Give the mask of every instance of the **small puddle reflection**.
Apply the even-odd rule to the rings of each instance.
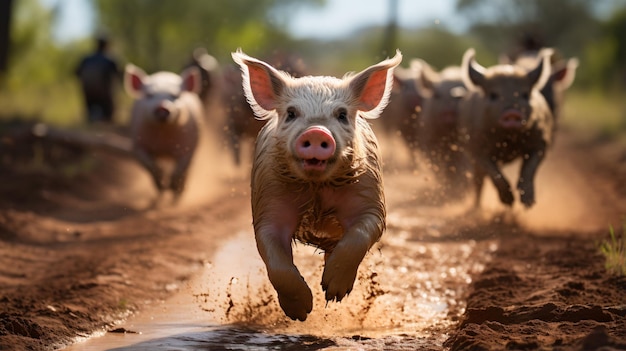
[[[323,254],[313,248],[299,244],[294,248],[294,260],[314,293],[314,309],[305,322],[295,322],[285,317],[277,302],[274,291],[267,278],[265,268],[258,255],[251,232],[241,232],[225,245],[197,278],[185,286],[172,298],[129,319],[119,327],[136,333],[109,333],[69,346],[66,350],[274,350],[374,350],[441,349],[449,331],[464,311],[465,304],[463,296],[473,274],[480,272],[496,247],[494,241],[416,241],[411,234],[429,220],[404,221],[397,213],[388,217],[394,221],[380,243],[366,257],[359,269],[359,274],[352,293],[340,303],[326,303],[320,285],[323,266]]]

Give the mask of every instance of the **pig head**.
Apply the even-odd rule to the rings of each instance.
[[[129,64],[125,70],[124,83],[127,93],[134,97],[130,125],[133,150],[137,159],[149,172],[160,195],[166,190],[172,190],[176,198],[181,195],[185,184],[188,168],[196,149],[199,138],[200,124],[202,120],[203,110],[202,104],[197,94],[201,86],[201,78],[200,73],[196,67],[187,68],[181,75],[169,72],[158,72],[148,76],[140,67]],[[162,159],[168,159],[174,162],[174,167],[171,174],[165,174],[163,167],[157,162]]]
[[[401,53],[353,75],[347,75],[342,79],[324,76],[310,76],[294,78],[264,62],[246,55],[239,51],[232,55],[234,60],[242,69],[244,91],[257,118],[266,121],[256,141],[251,181],[251,200],[255,235],[258,251],[266,266],[269,279],[277,292],[280,305],[288,317],[304,321],[312,310],[312,292],[294,264],[291,245],[294,239],[315,246],[325,251],[325,265],[321,283],[327,301],[340,301],[352,290],[359,265],[370,248],[379,240],[385,227],[385,208],[380,157],[377,141],[365,118],[377,118],[387,103],[392,83],[393,68],[401,62]]]
[[[534,186],[534,178],[538,167],[545,156],[546,149],[551,142],[554,126],[553,115],[540,91],[546,83],[550,69],[550,61],[546,55],[532,69],[528,70],[516,65],[498,65],[487,68],[481,66],[474,60],[474,50],[470,49],[465,54],[462,65],[465,84],[470,88],[471,92],[462,102],[459,128],[460,138],[465,144],[474,162],[474,179],[476,191],[476,204],[478,205],[484,177],[489,176],[497,189],[501,202],[507,205],[513,205],[514,197],[510,185],[502,173],[499,164],[507,163],[522,157],[522,165],[517,186],[523,204],[528,208],[535,203]]]

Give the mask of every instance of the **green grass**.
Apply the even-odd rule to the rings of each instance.
[[[599,249],[605,258],[605,267],[610,273],[622,276],[626,276],[626,220],[623,226],[621,237],[615,233],[614,229],[611,225],[609,230],[610,234],[610,238],[606,239],[599,243]]]
[[[579,132],[583,133],[591,138],[598,139],[615,139],[620,138],[626,134],[626,101],[621,94],[593,91],[586,91],[572,90],[566,92],[565,100],[562,113],[562,120],[559,122],[564,126]]]

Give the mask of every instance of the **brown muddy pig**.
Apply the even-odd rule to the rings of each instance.
[[[460,66],[449,66],[438,72],[424,61],[418,60],[420,67],[418,81],[419,89],[423,97],[421,116],[421,127],[418,134],[419,147],[435,174],[441,175],[440,179],[446,190],[451,190],[450,194],[455,193],[461,194],[467,183],[466,173],[468,165],[465,155],[461,152],[458,143],[457,128],[460,102],[467,92],[463,80]]]
[[[267,121],[256,140],[251,180],[251,199],[255,236],[258,250],[267,268],[269,279],[277,292],[280,305],[288,317],[303,321],[312,310],[312,292],[294,264],[291,244],[295,240],[315,246],[325,251],[325,265],[321,283],[327,301],[340,301],[351,292],[360,263],[369,250],[380,238],[385,228],[385,207],[379,150],[376,138],[365,118],[377,118],[386,104],[391,90],[393,69],[401,62],[401,54],[341,79],[325,76],[310,76],[294,78],[264,62],[239,52],[231,54],[242,70],[244,91],[257,117]]]
[[[174,199],[178,199],[183,192],[189,167],[197,147],[203,115],[202,104],[197,94],[201,87],[201,77],[197,67],[186,68],[180,75],[169,72],[158,72],[148,76],[140,67],[128,64],[125,70],[124,83],[126,92],[135,99],[132,108],[130,126],[130,130],[134,153],[137,159],[149,172],[159,193],[159,197],[168,189],[174,193]],[[174,165],[171,175],[167,173],[161,163],[163,159],[173,161]]]
[[[546,83],[550,70],[550,61],[546,55],[530,71],[516,65],[498,65],[487,68],[480,66],[474,59],[475,52],[470,48],[464,55],[462,67],[464,81],[470,92],[461,103],[459,127],[459,136],[463,146],[471,158],[474,172],[473,177],[476,192],[475,205],[479,206],[482,187],[485,176],[489,176],[496,188],[501,202],[512,207],[514,197],[510,184],[501,172],[500,165],[521,158],[522,164],[517,186],[523,204],[528,208],[535,203],[534,178],[552,140],[554,125],[553,115],[540,91]]]

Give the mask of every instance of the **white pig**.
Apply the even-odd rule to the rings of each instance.
[[[196,149],[199,138],[200,126],[203,116],[203,110],[202,103],[197,94],[201,87],[201,78],[200,73],[196,67],[191,67],[183,71],[181,75],[169,72],[158,72],[148,76],[141,68],[128,63],[125,70],[124,83],[126,92],[135,99],[132,109],[130,127],[134,153],[139,162],[148,170],[159,192],[159,196],[168,189],[172,190],[176,200],[183,193],[189,167]],[[174,162],[174,168],[168,175],[160,163],[160,159],[168,159]]]
[[[391,59],[387,59],[356,74],[350,74],[341,79],[325,76],[310,76],[294,78],[264,62],[239,52],[231,54],[242,70],[244,91],[257,118],[267,120],[256,141],[251,183],[251,199],[255,236],[258,250],[267,268],[269,279],[277,292],[280,305],[287,316],[294,320],[304,321],[312,310],[312,292],[293,262],[291,242],[297,240],[317,247],[325,251],[325,265],[321,283],[327,301],[340,301],[352,290],[359,265],[368,251],[380,238],[385,228],[385,207],[380,156],[377,141],[365,118],[377,118],[387,103],[393,80],[393,70],[403,59],[399,52]]]

